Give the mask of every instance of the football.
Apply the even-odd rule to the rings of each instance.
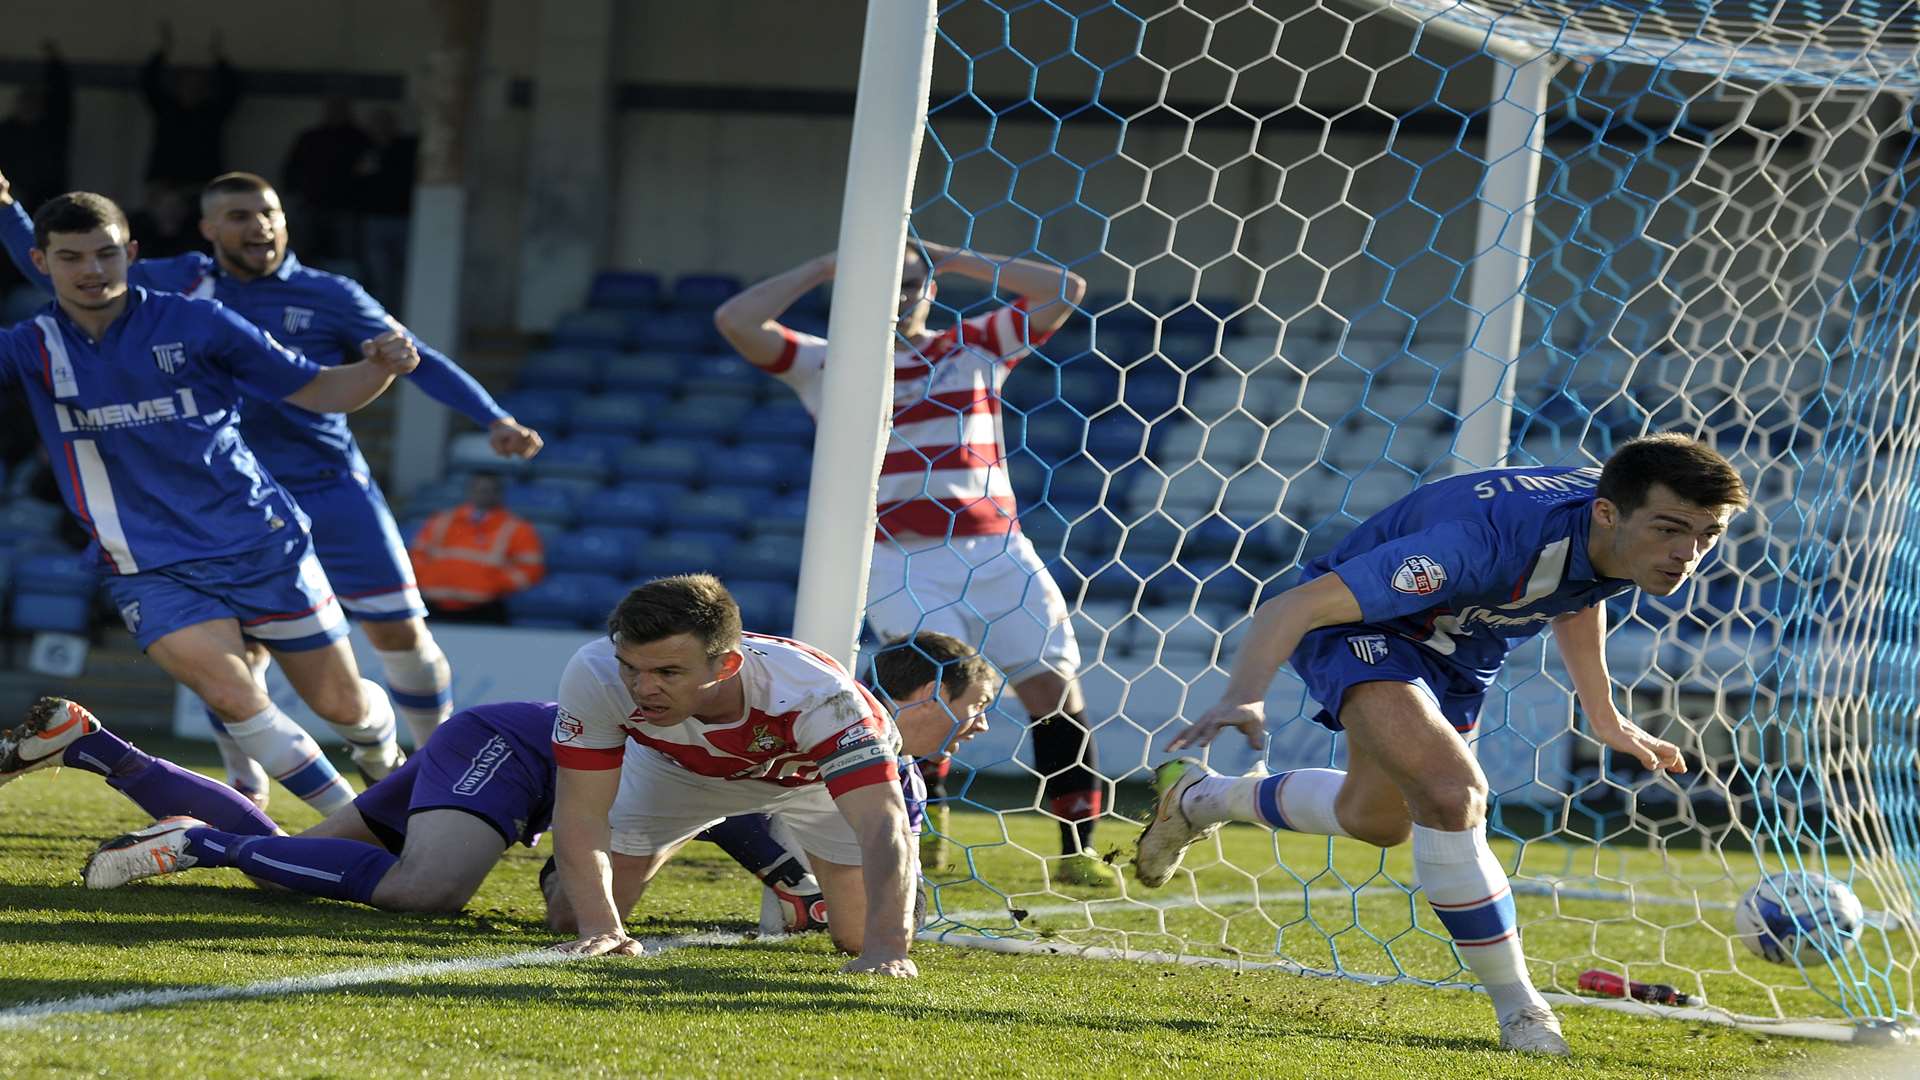
[[[1848,886],[1817,873],[1796,871],[1770,875],[1747,891],[1735,910],[1736,933],[1751,951],[1771,962],[1782,964],[1809,964],[1822,962],[1843,954],[1856,944],[1863,921],[1863,906]]]

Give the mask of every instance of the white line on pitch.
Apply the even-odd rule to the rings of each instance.
[[[499,956],[411,962],[276,979],[237,985],[218,985],[135,991],[37,1002],[0,1010],[0,1030],[25,1028],[52,1016],[81,1013],[100,1014],[202,1001],[259,998],[329,991],[342,988],[517,967],[564,963],[580,958],[547,950],[528,950]],[[738,934],[708,933],[643,940],[648,956],[688,946],[741,944],[748,939]]]

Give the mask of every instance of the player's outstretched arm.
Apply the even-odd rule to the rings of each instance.
[[[284,399],[291,404],[317,413],[348,413],[356,411],[379,397],[396,377],[410,372],[419,361],[412,341],[402,333],[391,331],[378,338],[362,343],[362,361],[324,369],[300,390]]]
[[[1062,267],[1034,260],[972,251],[925,241],[923,245],[934,274],[953,274],[1000,286],[1027,299],[1029,332],[1037,338],[1051,333],[1064,324],[1084,298],[1087,284],[1083,277]]]
[[[866,899],[866,917],[860,955],[842,967],[845,973],[869,973],[893,977],[916,977],[918,969],[908,955],[913,932],[914,858],[905,804],[898,782],[865,785],[837,796],[834,802],[859,839]]]
[[[829,253],[810,260],[786,272],[756,283],[723,303],[714,313],[715,326],[743,358],[758,367],[771,367],[778,363],[787,343],[778,320],[802,295],[833,278],[836,266],[835,255]]]
[[[34,235],[32,222],[24,207],[12,196],[9,180],[0,173],[0,244],[3,244],[11,261],[24,277],[45,291],[51,292],[51,280],[33,264],[30,253],[34,246]]]
[[[1167,751],[1208,746],[1227,727],[1241,730],[1255,749],[1264,746],[1264,699],[1275,673],[1289,658],[1307,632],[1320,627],[1358,622],[1363,618],[1359,601],[1337,573],[1327,573],[1263,603],[1256,612],[1254,624],[1234,660],[1229,686],[1218,703],[1167,743]]]
[[[611,840],[608,816],[618,789],[621,769],[590,770],[574,769],[558,767],[555,809],[552,821],[556,864],[556,879],[572,911],[577,939],[553,946],[556,951],[585,956],[608,954],[639,955],[643,946],[626,935],[612,896],[612,870],[608,853]]]
[[[1647,769],[1682,773],[1687,771],[1686,762],[1677,745],[1653,736],[1616,709],[1612,697],[1612,686],[1605,655],[1606,615],[1604,603],[1553,619],[1551,624],[1556,644],[1574,685],[1576,696],[1596,735],[1607,746],[1638,759]]]

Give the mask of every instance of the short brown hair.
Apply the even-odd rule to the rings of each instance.
[[[631,590],[608,616],[608,636],[620,644],[646,644],[682,634],[691,634],[702,642],[707,657],[712,660],[740,647],[742,636],[741,610],[725,586],[711,574],[688,574],[653,579]]]
[[[993,669],[972,647],[952,636],[934,631],[921,631],[909,639],[898,639],[888,642],[874,656],[871,663],[871,684],[897,704],[906,695],[937,680],[944,696],[950,697],[976,685],[990,685],[993,679]]]
[[[1704,441],[1679,433],[1661,433],[1633,439],[1619,446],[1605,462],[1595,495],[1613,503],[1625,517],[1644,505],[1654,484],[1663,485],[1685,500],[1702,507],[1746,509],[1750,502],[1749,490],[1733,465]]]
[[[34,246],[44,251],[52,233],[85,233],[118,224],[126,238],[130,238],[130,227],[124,211],[112,200],[98,193],[76,191],[56,196],[43,204],[33,216]]]
[[[270,192],[274,190],[272,186],[265,178],[253,173],[236,171],[222,174],[208,181],[201,190],[200,199],[203,210],[210,199],[225,194]]]

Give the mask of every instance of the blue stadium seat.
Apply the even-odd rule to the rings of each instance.
[[[464,502],[469,478],[467,474],[454,474],[417,487],[403,503],[409,516],[423,517]],[[402,534],[410,540],[411,534]]]
[[[779,496],[760,505],[753,521],[751,531],[754,537],[775,536],[784,537],[796,545],[804,532],[808,496],[802,491]]]
[[[538,526],[567,526],[573,522],[576,512],[574,494],[562,488],[531,481],[511,484],[506,492],[506,504],[509,509]]]
[[[590,390],[598,384],[602,362],[598,353],[576,350],[555,350],[531,355],[523,362],[516,380],[518,389],[529,390],[538,389],[580,391]]]
[[[554,346],[563,347],[618,349],[628,334],[629,319],[625,313],[613,311],[579,311],[562,316],[549,336]]]
[[[660,485],[644,483],[629,483],[609,488],[593,498],[590,517],[593,522],[607,526],[634,529],[656,529],[664,519],[669,497]],[[676,493],[679,488],[675,485],[668,489]]]
[[[796,603],[796,590],[792,585],[767,581],[741,581],[728,586],[741,610],[743,627],[748,631],[783,636],[791,634]]]
[[[666,311],[654,313],[631,313],[625,321],[624,340],[629,347],[638,350],[650,350],[683,353],[715,351],[725,346],[712,322],[711,312],[685,311]]]
[[[566,433],[573,400],[577,392],[566,390],[541,389],[515,391],[498,399],[501,406],[519,422],[540,432],[544,438],[551,439]]]
[[[732,550],[727,563],[727,580],[756,580],[792,583],[797,580],[800,563],[801,548],[790,536],[776,535],[761,535],[741,543]]]
[[[574,403],[570,419],[570,429],[577,433],[613,433],[636,437],[648,430],[651,417],[655,411],[654,403],[645,396],[633,394],[600,394],[581,398]]]
[[[757,396],[772,379],[738,356],[718,354],[696,354],[683,359],[678,387],[682,395]]]
[[[728,450],[714,460],[707,471],[708,487],[757,487],[771,489],[788,489],[805,485],[811,465],[810,455],[764,446],[747,445]]]
[[[611,471],[611,459],[603,447],[587,442],[566,440],[547,444],[532,460],[531,469],[536,479],[563,478],[581,478],[601,482]]]
[[[545,542],[546,564],[558,571],[612,575],[623,579],[632,573],[637,549],[650,538],[647,533],[602,527],[557,534]]]
[[[506,602],[510,620],[514,625],[539,627],[570,628],[599,625],[624,593],[621,579],[607,575],[565,572],[552,573],[533,587],[507,597]]]
[[[603,309],[648,310],[658,307],[664,291],[662,281],[657,274],[641,271],[600,271],[595,277],[590,288],[588,303],[590,308]]]
[[[738,433],[741,443],[768,443],[791,449],[797,447],[811,447],[814,435],[814,421],[802,405],[791,399],[754,407],[743,419]]]
[[[673,305],[686,311],[704,312],[710,320],[712,311],[743,289],[740,278],[731,275],[715,274],[687,274],[678,278],[673,285]]]
[[[0,508],[0,534],[11,537],[48,536],[56,534],[65,513],[58,505],[29,498],[19,498]]]
[[[675,485],[682,489],[698,484],[705,473],[710,449],[704,445],[674,442],[651,442],[638,445],[623,453],[617,464],[618,475],[622,481],[646,481]]]
[[[741,433],[748,417],[755,407],[750,399],[724,396],[699,395],[684,398],[656,419],[654,429],[657,437],[677,439],[708,439],[719,441],[730,439]]]
[[[91,628],[95,601],[102,579],[92,563],[83,556],[66,553],[29,555],[17,561],[12,568],[10,623],[15,630],[28,633],[45,632],[84,634]]]
[[[681,370],[678,358],[670,353],[646,352],[631,352],[620,354],[610,359],[604,366],[602,373],[602,384],[606,390],[613,392],[638,392],[670,396],[679,380]]]
[[[755,517],[755,502],[744,495],[726,492],[688,492],[675,499],[670,507],[670,517],[677,529],[699,529],[738,533],[746,531]]]
[[[734,541],[730,536],[701,533],[676,532],[644,543],[638,548],[635,558],[635,572],[644,579],[683,573],[701,572],[726,573]]]
[[[623,432],[586,432],[573,434],[567,441],[573,444],[596,447],[605,455],[610,465],[618,461],[623,454],[641,442],[639,435]]]

